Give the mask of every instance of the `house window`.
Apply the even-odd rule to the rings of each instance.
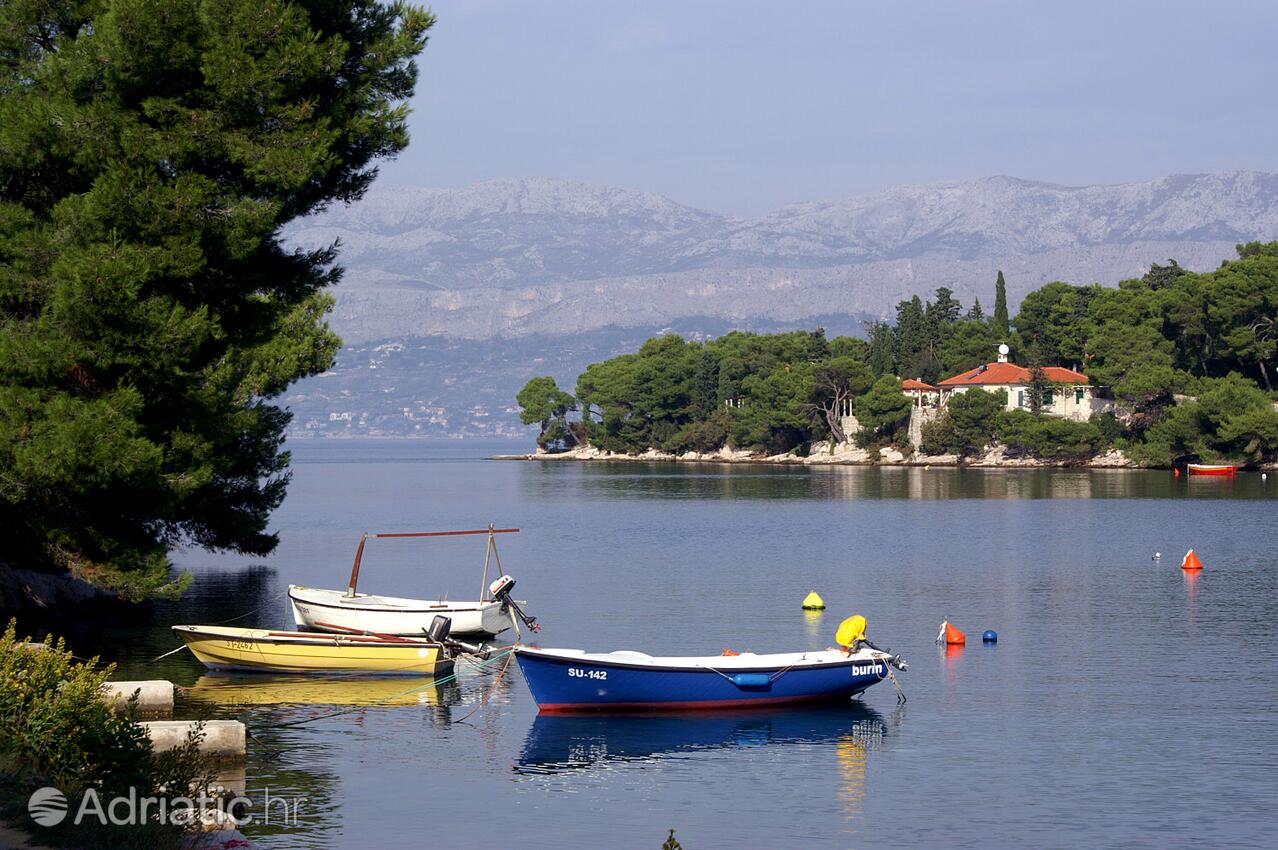
[[[1084,399],[1085,391],[1083,388],[1075,388],[1075,398],[1076,404],[1082,405]]]
[[[1024,407],[1025,405],[1024,390],[1018,392],[1018,407]]]
[[[1054,405],[1054,395],[1053,390],[1048,389],[1043,392],[1043,406],[1050,407]]]

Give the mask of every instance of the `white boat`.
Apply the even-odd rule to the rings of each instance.
[[[452,634],[495,635],[511,628],[514,614],[505,603],[497,600],[477,601],[425,600],[374,595],[360,593],[350,596],[344,591],[290,585],[288,593],[295,622],[299,627],[324,631],[347,629],[402,636],[420,636],[426,632],[434,616],[442,614],[452,619]]]
[[[494,557],[499,573],[501,564],[495,541],[496,533],[516,533],[519,529],[496,529],[491,526],[487,529],[460,531],[364,534],[359,543],[348,587],[345,591],[290,585],[288,593],[294,621],[300,628],[318,631],[338,632],[353,631],[395,636],[421,636],[429,630],[432,621],[438,614],[451,618],[451,634],[497,635],[513,627],[518,632],[521,621],[534,631],[540,630],[534,619],[522,612],[523,603],[509,597],[515,581],[504,574],[489,586],[488,579],[489,561]],[[356,592],[365,544],[369,539],[471,535],[487,534],[488,544],[485,557],[481,599],[471,601],[431,600],[384,596]]]

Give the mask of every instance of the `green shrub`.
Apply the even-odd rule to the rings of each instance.
[[[704,453],[716,451],[728,443],[732,420],[730,412],[725,408],[720,408],[706,420],[685,425],[668,444],[666,448],[677,453],[694,452]]]
[[[922,427],[922,446],[925,452],[931,454],[952,453],[964,456],[979,454],[997,438],[999,426],[1005,406],[1005,393],[993,393],[978,388],[951,395],[943,415]]]
[[[1099,431],[1105,444],[1112,445],[1119,439],[1123,431],[1123,425],[1115,414],[1111,411],[1106,410],[1092,415],[1089,420]]]
[[[911,401],[903,392],[900,379],[890,376],[884,376],[876,381],[869,391],[855,401],[855,412],[863,428],[871,434],[863,440],[859,434],[857,440],[865,449],[869,447],[868,443],[877,443],[881,437],[888,444],[894,443],[898,431],[906,426],[910,418],[912,407]]]
[[[11,621],[0,642],[0,813],[18,821],[42,843],[53,842],[67,846],[105,848],[177,847],[189,827],[158,823],[156,806],[151,807],[152,821],[138,826],[105,825],[92,817],[77,825],[73,821],[83,796],[92,787],[104,805],[116,796],[163,797],[171,799],[190,795],[195,788],[207,793],[209,779],[193,738],[185,747],[155,756],[143,728],[135,721],[136,706],[133,702],[122,715],[102,698],[102,686],[113,670],[75,661],[61,640],[40,650],[29,649],[17,640],[15,624]],[[29,820],[26,803],[33,791],[44,786],[56,787],[66,795],[69,815],[58,827],[39,826]]]

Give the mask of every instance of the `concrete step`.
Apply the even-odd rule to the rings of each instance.
[[[200,752],[217,759],[243,759],[246,754],[247,729],[242,722],[233,720],[203,720],[203,737],[199,746]],[[146,731],[156,752],[171,750],[184,745],[190,733],[195,730],[200,721],[167,720],[163,721],[147,721],[139,723]]]
[[[138,696],[137,706],[140,713],[147,715],[171,715],[174,707],[175,685],[167,680],[144,680],[142,681],[122,681],[105,683],[104,688],[106,699],[122,711],[130,698],[136,692]]]

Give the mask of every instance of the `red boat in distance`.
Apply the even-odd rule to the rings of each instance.
[[[1228,464],[1195,464],[1191,463],[1186,466],[1190,474],[1195,475],[1234,476],[1238,469],[1238,465]]]

